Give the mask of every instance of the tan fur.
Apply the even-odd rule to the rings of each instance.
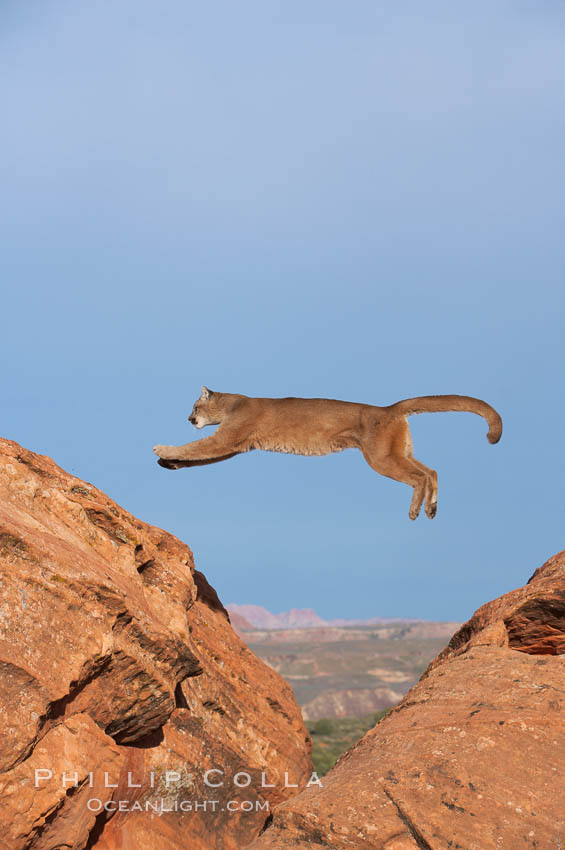
[[[427,517],[434,518],[437,508],[437,473],[413,457],[411,437],[406,417],[416,413],[442,411],[468,411],[484,417],[489,425],[487,437],[492,444],[499,441],[502,431],[502,420],[498,413],[484,401],[466,396],[452,395],[430,396],[408,399],[386,407],[326,399],[275,398],[258,398],[215,392],[203,387],[201,396],[195,404],[189,419],[197,428],[216,424],[220,426],[212,436],[181,446],[155,446],[154,451],[160,458],[159,464],[170,469],[214,463],[254,449],[306,455],[324,455],[348,448],[359,448],[369,465],[380,474],[411,485],[414,491],[409,513],[411,519],[417,518],[424,499]]]

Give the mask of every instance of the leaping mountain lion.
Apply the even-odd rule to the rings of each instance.
[[[255,449],[303,455],[324,455],[350,448],[359,448],[370,467],[385,476],[412,486],[414,491],[409,511],[409,519],[416,519],[425,498],[425,514],[432,519],[437,512],[437,473],[413,457],[411,436],[406,417],[416,413],[448,411],[468,411],[482,416],[490,426],[486,437],[490,443],[498,443],[502,433],[501,416],[486,402],[472,397],[457,395],[424,396],[403,400],[386,407],[328,399],[280,398],[256,398],[238,394],[216,392],[204,387],[188,419],[198,429],[208,425],[220,425],[212,436],[179,446],[154,446],[161,466],[170,469],[215,463]]]

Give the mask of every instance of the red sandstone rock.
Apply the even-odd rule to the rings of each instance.
[[[340,760],[323,780],[324,788],[311,787],[275,810],[273,823],[248,850],[315,850],[319,848],[373,850],[515,850],[522,848],[553,850],[565,846],[565,782],[562,775],[565,758],[565,657],[565,552],[559,553],[537,571],[527,585],[481,607],[469,622],[463,626],[401,703]]]
[[[269,810],[223,812],[229,800],[275,805],[298,790],[284,787],[284,775],[302,788],[311,772],[309,740],[290,687],[276,673],[257,659],[235,634],[219,598],[195,566],[190,549],[168,533],[140,522],[95,488],[62,471],[49,459],[34,454],[9,441],[0,442],[0,848],[42,850],[96,848],[100,850],[202,850],[214,847],[235,850],[248,844],[261,830]],[[172,810],[182,801],[218,800],[217,811],[152,813],[161,800]],[[202,776],[209,767],[225,771],[223,787],[208,788]],[[114,807],[120,799],[131,811],[98,813],[96,800]],[[238,771],[251,777],[249,788],[234,787],[233,778]],[[35,770],[52,771],[51,779],[44,772],[34,788]],[[275,788],[261,788],[261,771]]]

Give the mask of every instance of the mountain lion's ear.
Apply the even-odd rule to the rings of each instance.
[[[206,387],[207,386],[202,386],[202,393],[201,398],[205,400],[209,399],[209,398],[212,393],[213,392]]]

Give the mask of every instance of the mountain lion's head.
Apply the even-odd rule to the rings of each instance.
[[[201,397],[195,403],[188,419],[198,430],[208,425],[215,425],[220,423],[225,412],[221,403],[223,393],[215,393],[203,385]]]

